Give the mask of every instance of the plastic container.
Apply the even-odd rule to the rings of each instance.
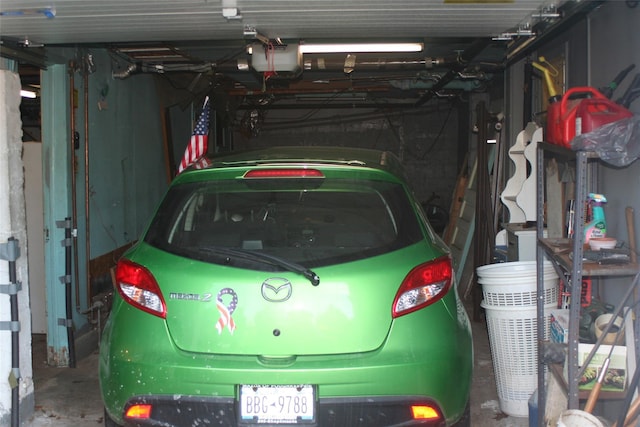
[[[578,103],[576,110],[575,125],[575,136],[592,131],[603,125],[633,116],[631,112],[622,106],[607,99],[594,98],[596,99],[585,99]]]
[[[557,427],[604,427],[604,424],[594,416],[587,412],[579,410],[568,410],[563,412],[558,420]]]
[[[590,238],[589,243],[590,248],[595,251],[603,249],[614,249],[617,244],[617,239],[612,237],[604,237],[600,238]]]
[[[568,90],[562,97],[561,101],[549,104],[547,111],[547,119],[546,140],[550,143],[570,148],[570,141],[577,135],[589,132],[605,124],[633,116],[630,111],[607,98],[595,88],[589,87],[575,87]]]
[[[480,304],[485,310],[486,319],[499,402],[501,410],[510,416],[527,418],[529,414],[529,400],[532,394],[536,390],[538,381],[537,336],[537,314],[535,306],[521,307],[498,307],[487,305],[484,301]],[[557,305],[553,303],[544,305],[546,309],[552,309]],[[548,316],[543,330],[549,331]]]
[[[535,260],[484,265],[476,269],[478,283],[482,285],[483,298],[486,305],[494,307],[529,306],[535,306],[537,302],[537,268]],[[549,262],[545,262],[543,279],[544,289],[544,304],[556,303],[558,299],[558,278],[557,274]]]
[[[600,194],[590,193],[588,198],[590,217],[584,228],[584,244],[589,243],[591,239],[598,238],[605,238],[607,229],[605,216],[603,206],[607,201],[605,197]]]
[[[561,103],[559,99],[554,102],[549,102],[547,109],[547,122],[545,132],[545,140],[550,143],[558,145],[562,145],[562,132],[560,124],[561,118],[560,107]]]
[[[615,344],[618,345],[625,345],[624,319],[618,315],[613,323],[612,328],[603,339],[602,344],[609,345]],[[610,313],[599,315],[592,325],[592,328],[596,339],[600,339],[606,326],[614,315]]]

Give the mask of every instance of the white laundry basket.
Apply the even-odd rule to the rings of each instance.
[[[485,265],[477,268],[478,283],[482,285],[483,299],[481,306],[485,309],[486,320],[490,343],[499,401],[501,409],[506,414],[517,417],[527,417],[529,412],[528,401],[538,384],[537,329],[537,266],[535,261],[525,261]],[[546,262],[544,266],[543,289],[545,308],[551,309],[557,306],[558,298],[558,276],[550,263]],[[546,339],[549,321],[545,320],[544,330]]]
[[[527,417],[529,412],[528,401],[532,393],[536,390],[538,383],[537,315],[535,306],[519,307],[499,307],[488,305],[483,301],[481,305],[485,310],[486,319],[498,395],[501,410],[508,415],[516,417]],[[545,320],[544,330],[548,331],[548,320]],[[546,305],[550,309],[556,306],[555,303]]]
[[[522,261],[518,262],[499,263],[482,266],[476,269],[478,283],[482,285],[483,298],[486,305],[505,307],[519,306],[535,306],[537,299],[537,267],[535,261]],[[544,304],[558,303],[558,275],[549,262],[545,262],[543,273]]]

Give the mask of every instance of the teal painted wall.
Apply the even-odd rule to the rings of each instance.
[[[49,350],[47,354],[48,364],[54,366],[67,366],[69,362],[67,327],[59,324],[59,319],[66,319],[65,287],[58,279],[65,275],[65,249],[60,243],[65,237],[65,230],[57,227],[57,221],[63,221],[71,215],[70,204],[71,197],[70,193],[69,126],[68,108],[64,102],[69,92],[67,73],[65,64],[51,65],[42,75],[42,89],[41,94],[42,122],[43,194],[44,221],[45,233],[45,273],[47,301],[47,344]],[[86,324],[85,318],[78,318],[78,325]]]
[[[105,51],[91,51],[97,71],[89,75],[88,101],[89,123],[88,131],[89,161],[90,232],[91,258],[97,257],[138,238],[167,186],[168,180],[165,170],[161,115],[154,77],[148,74],[135,75],[123,80],[111,78],[112,61]],[[87,140],[84,125],[84,103],[83,84],[79,81],[80,105],[77,116],[80,145],[78,155],[84,160],[84,145]],[[84,193],[79,195],[79,206],[84,207]],[[79,175],[84,178],[84,165],[81,160]],[[78,216],[84,218],[84,210]]]
[[[70,61],[92,55],[95,71],[89,74],[81,68],[73,72],[73,85],[77,93],[77,107],[74,114],[80,145],[74,150],[76,169],[77,237],[74,241],[78,252],[78,274],[73,281],[73,323],[77,338],[88,330],[89,320],[86,311],[91,305],[90,299],[96,292],[88,282],[87,271],[87,259],[93,259],[137,240],[169,184],[165,166],[161,113],[154,76],[148,74],[134,75],[125,80],[112,79],[112,59],[104,49],[79,52],[74,49],[54,49],[47,50],[48,57],[56,59],[43,74],[43,162],[45,186],[45,219],[50,238],[46,242],[46,274],[48,305],[48,329],[49,363],[62,366],[66,364],[68,346],[65,327],[58,325],[58,319],[65,319],[64,287],[58,279],[65,274],[65,249],[60,244],[65,230],[57,228],[55,222],[72,216],[71,165],[71,101]],[[88,193],[85,184],[85,149],[88,145]],[[85,208],[85,194],[89,194],[88,229]],[[85,121],[85,104],[89,119]],[[87,251],[87,230],[90,251]],[[85,100],[85,75],[87,87]]]

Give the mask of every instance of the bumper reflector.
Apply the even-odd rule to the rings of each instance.
[[[143,419],[148,419],[151,417],[152,405],[146,404],[138,404],[132,406],[128,408],[125,414],[126,418]]]
[[[428,420],[435,420],[440,418],[439,411],[432,407],[427,405],[415,405],[411,407],[413,419]]]

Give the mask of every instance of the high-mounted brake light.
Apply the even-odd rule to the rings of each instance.
[[[245,173],[244,178],[324,178],[324,174],[320,171],[315,169],[295,168],[280,168],[276,169],[258,169],[249,171]]]
[[[118,262],[116,269],[116,287],[118,292],[126,302],[139,309],[151,314],[162,318],[166,318],[166,307],[165,302],[159,287],[154,277],[146,268],[131,261],[124,259]]]
[[[402,283],[395,297],[392,308],[392,316],[396,318],[423,308],[434,303],[442,298],[448,292],[451,287],[453,274],[451,260],[450,256],[444,256],[418,266],[411,270]]]
[[[152,410],[152,405],[148,404],[137,404],[133,405],[126,410],[125,417],[129,418],[138,419],[150,419]]]

